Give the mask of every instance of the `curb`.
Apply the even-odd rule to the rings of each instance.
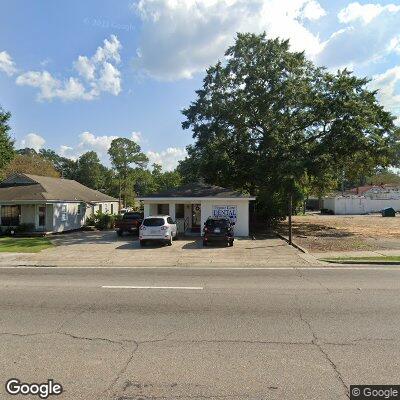
[[[323,259],[319,259],[319,261],[333,264],[337,264],[358,265],[387,265],[400,266],[400,262],[392,261],[378,261],[358,260],[360,261],[352,260],[335,260]]]
[[[291,244],[293,247],[306,254],[310,254],[309,253],[306,249],[292,241],[292,244]],[[289,244],[289,240],[288,237],[282,235],[277,232],[275,232],[278,237],[285,241]]]

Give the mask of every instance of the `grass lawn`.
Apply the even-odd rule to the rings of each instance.
[[[0,238],[0,252],[5,252],[28,253],[36,253],[40,251],[53,246],[49,239],[44,237],[30,237],[22,238],[8,237]]]

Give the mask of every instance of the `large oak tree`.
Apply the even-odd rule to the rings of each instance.
[[[368,79],[358,77],[346,70],[333,73],[315,65],[305,57],[304,53],[290,51],[289,41],[268,40],[265,35],[238,34],[235,44],[227,50],[224,61],[218,63],[207,70],[201,89],[196,92],[197,98],[183,113],[186,118],[182,128],[192,130],[195,143],[188,147],[189,157],[181,163],[178,169],[184,175],[188,170],[191,178],[200,177],[211,183],[243,190],[259,197],[261,207],[266,215],[285,215],[287,198],[290,194],[299,199],[309,189],[323,191],[344,174],[368,174],[377,166],[383,167],[398,164],[399,130],[394,124],[394,117],[378,103],[375,92],[368,90]]]

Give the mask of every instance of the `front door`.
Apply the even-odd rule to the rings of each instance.
[[[197,231],[198,230],[200,229],[201,221],[201,205],[199,204],[192,204],[192,229]]]
[[[38,206],[38,227],[44,229],[46,220],[46,206]]]

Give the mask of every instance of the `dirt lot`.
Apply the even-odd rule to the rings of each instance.
[[[314,214],[307,214],[304,216],[297,216],[293,217],[293,225],[294,241],[311,252],[345,251],[362,250],[400,249],[400,217],[384,218],[379,215],[347,216],[337,216]],[[279,230],[280,233],[287,235],[287,221],[280,225]]]

